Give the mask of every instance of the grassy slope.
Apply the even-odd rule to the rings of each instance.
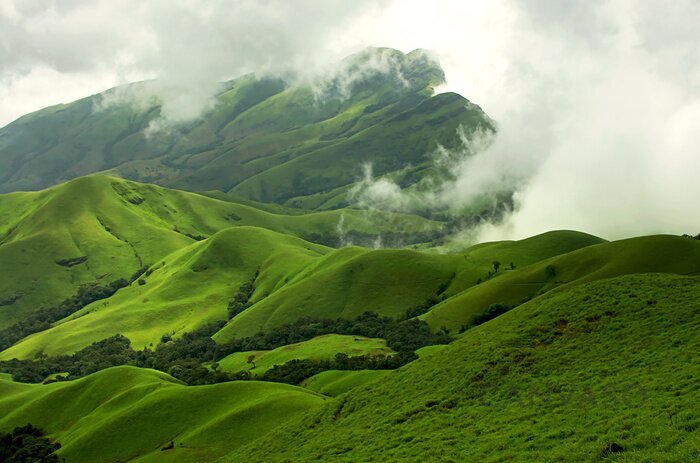
[[[24,385],[0,379],[0,432],[29,422],[42,428],[63,444],[59,454],[68,463],[107,461],[131,461],[140,457],[149,462],[189,462],[212,461],[232,449],[250,442],[302,412],[319,406],[324,399],[301,388],[274,383],[236,382],[215,385],[190,387],[182,385],[164,373],[131,367],[115,367],[76,381],[43,385]],[[161,451],[171,440],[175,442],[175,450]]]
[[[268,351],[237,352],[226,357],[219,362],[220,370],[235,372],[246,370],[259,376],[275,365],[281,365],[295,359],[329,360],[334,358],[337,353],[344,353],[350,356],[356,356],[368,354],[373,355],[386,355],[394,352],[386,346],[386,341],[382,339],[357,336],[330,334],[317,337],[305,342],[287,345]],[[254,356],[255,368],[248,364],[249,356]]]
[[[330,396],[335,397],[361,385],[387,377],[393,374],[397,370],[358,370],[354,371],[342,370],[329,370],[320,373],[309,378],[302,383],[302,387]]]
[[[345,248],[332,252],[295,278],[286,286],[233,319],[214,339],[220,341],[245,336],[307,316],[332,318],[343,317],[352,318],[368,310],[393,317],[403,316],[406,310],[422,304],[430,297],[434,297],[441,286],[449,284],[445,295],[450,296],[457,293],[463,288],[474,284],[477,277],[487,273],[495,259],[524,265],[599,242],[599,238],[576,232],[562,231],[548,233],[521,241],[492,243],[471,248],[464,253],[451,255],[407,250],[378,250],[372,251],[356,248]]]
[[[633,273],[659,272],[685,275],[700,273],[700,242],[676,236],[654,235],[623,240],[590,246],[543,260],[529,266],[519,267],[512,271],[502,270],[498,275],[483,283],[470,287],[448,299],[422,317],[434,328],[445,326],[455,331],[466,325],[470,325],[473,316],[484,311],[493,303],[503,303],[514,305],[555,288],[564,288],[590,281]],[[546,269],[550,265],[557,273],[553,276],[547,276]]]
[[[408,231],[436,230],[441,224],[413,216],[390,214],[366,214],[362,211],[344,210],[307,214],[285,215],[266,212],[249,206],[101,175],[81,178],[41,192],[0,195],[0,322],[0,328],[16,322],[29,310],[54,305],[74,294],[81,284],[98,281],[107,284],[120,278],[127,278],[142,266],[155,264],[162,258],[195,242],[192,237],[206,237],[228,227],[251,225],[300,236],[335,236],[341,220],[346,231],[372,234],[397,228]],[[87,255],[86,263],[67,267],[59,265],[55,261]]]
[[[258,292],[264,293],[284,279],[292,276],[329,249],[292,236],[254,227],[236,227],[224,230],[204,241],[196,243],[170,255],[155,266],[152,274],[144,278],[145,285],[135,283],[106,300],[93,303],[49,329],[31,336],[2,353],[2,358],[28,358],[42,351],[50,355],[75,351],[95,341],[120,333],[130,338],[135,349],[158,343],[162,335],[169,333],[176,336],[206,323],[226,319],[228,303],[242,283],[249,280],[256,270],[260,269]]]
[[[471,330],[447,348],[412,364],[380,381],[359,387],[308,416],[268,435],[254,445],[243,447],[229,456],[225,461],[336,461],[369,462],[378,461],[413,462],[429,457],[434,461],[602,461],[605,449],[614,442],[626,450],[611,454],[604,461],[629,462],[695,462],[700,451],[700,417],[696,405],[700,399],[700,358],[700,313],[696,307],[700,296],[700,278],[652,274],[624,276],[548,293],[492,321]],[[565,392],[546,394],[547,388]]]

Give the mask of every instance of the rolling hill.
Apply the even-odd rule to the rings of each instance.
[[[542,461],[695,462],[700,448],[700,420],[695,405],[700,398],[698,357],[700,318],[696,303],[700,298],[700,278],[651,274],[617,277],[547,293],[487,323],[467,331],[464,336],[446,348],[382,378],[356,388],[251,444],[235,451],[222,461],[280,462],[332,461],[336,462],[411,461],[429,454],[432,461]]]
[[[0,359],[32,358],[41,352],[52,355],[72,353],[92,343],[117,334],[126,335],[137,349],[156,345],[163,335],[179,336],[205,324],[227,318],[227,305],[241,285],[259,270],[251,300],[252,306],[234,317],[213,339],[219,343],[256,334],[305,317],[352,319],[367,311],[397,318],[404,317],[407,310],[422,306],[426,309],[450,295],[451,287],[473,286],[472,275],[485,273],[492,264],[492,258],[484,255],[484,246],[455,255],[395,249],[373,250],[355,247],[347,247],[336,250],[304,241],[293,236],[255,227],[239,226],[225,229],[204,240],[195,242],[165,257],[155,264],[140,279],[110,297],[96,301],[0,353]],[[544,259],[565,251],[578,249],[601,241],[593,236],[564,231],[546,234],[518,242],[493,243],[494,256],[524,263]]]
[[[302,412],[316,408],[325,401],[322,396],[301,388],[275,383],[239,382],[193,387],[185,386],[162,372],[132,367],[114,367],[76,381],[43,385],[27,385],[0,379],[0,430],[4,431],[31,421],[63,444],[58,455],[66,461],[92,463],[99,461],[181,462],[213,461],[234,448],[254,440]],[[160,450],[172,442],[174,446],[169,450]]]
[[[409,239],[412,233],[419,238],[440,231],[442,224],[415,216],[344,209],[332,211],[288,215],[270,212],[255,207],[103,175],[87,176],[40,192],[23,192],[0,195],[0,324],[0,328],[10,326],[37,309],[55,306],[76,294],[81,287],[88,285],[106,286],[120,279],[131,280],[172,253],[182,250],[224,229],[243,226],[254,226],[336,245],[346,239],[373,240],[381,233],[391,236],[394,230],[401,230],[396,239]]]
[[[247,75],[222,84],[211,111],[193,122],[170,124],[162,118],[157,82],[143,82],[120,87],[67,104],[52,107],[27,115],[0,130],[0,192],[41,189],[89,173],[110,171],[126,178],[192,191],[230,192],[260,201],[282,203],[307,209],[334,209],[347,203],[347,188],[359,178],[362,163],[372,162],[376,174],[399,173],[406,181],[415,182],[429,173],[430,155],[439,144],[449,148],[461,143],[457,131],[494,130],[494,125],[479,107],[453,92],[433,96],[433,89],[445,81],[441,68],[428,53],[420,49],[407,54],[391,49],[367,49],[339,63],[329,75],[319,76],[316,80],[288,83],[276,78]],[[165,124],[166,130],[152,130]]]

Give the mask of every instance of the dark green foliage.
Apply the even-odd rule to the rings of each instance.
[[[317,319],[306,317],[300,319],[293,323],[282,325],[269,331],[246,338],[237,339],[219,346],[219,355],[220,359],[234,352],[261,350],[270,350],[279,347],[309,340],[315,337],[327,334],[337,334],[354,335],[387,339],[387,346],[398,352],[405,351],[411,351],[428,345],[448,343],[451,339],[446,333],[432,333],[428,325],[421,320],[413,320],[397,321],[389,317],[383,317],[371,312],[366,312],[353,320],[339,319]]]
[[[245,310],[251,305],[250,300],[255,290],[255,282],[259,274],[259,270],[256,271],[249,280],[239,287],[238,291],[228,304],[228,309],[229,319],[231,319]]]
[[[493,261],[494,274],[495,273],[497,273],[501,265],[502,264],[498,261]]]
[[[57,306],[38,310],[21,321],[5,329],[0,331],[0,351],[5,349],[27,336],[50,328],[51,324],[76,312],[92,302],[110,297],[118,290],[127,286],[147,270],[145,266],[136,272],[129,280],[119,279],[110,283],[105,286],[101,286],[96,283],[84,285],[79,288],[77,294],[65,300]]]
[[[545,268],[545,272],[547,279],[552,278],[556,276],[556,270],[554,266],[550,265],[549,265]]]
[[[450,278],[439,286],[434,296],[429,297],[424,303],[406,310],[404,317],[407,320],[421,315],[428,312],[432,307],[445,299],[446,297],[444,293],[454,279],[457,274],[453,273]]]
[[[684,234],[682,235],[683,237],[692,239],[696,240],[700,240],[700,233],[696,235]]]
[[[261,379],[265,381],[281,382],[298,385],[307,378],[328,370],[377,370],[396,369],[418,358],[414,352],[404,351],[394,355],[366,355],[350,357],[342,353],[337,354],[333,360],[294,359],[282,365],[277,365],[265,372]]]
[[[76,257],[72,258],[62,259],[56,261],[56,264],[67,267],[71,267],[85,262],[88,260],[88,257],[83,255],[83,256]]]
[[[449,343],[451,339],[446,332],[432,333],[426,323],[417,319],[398,321],[367,312],[352,320],[339,319],[335,320],[306,318],[251,337],[239,339],[223,345],[217,345],[210,337],[221,329],[225,322],[212,323],[191,332],[186,333],[174,340],[168,335],[163,336],[159,345],[153,350],[134,351],[130,345],[130,340],[122,335],[117,335],[95,343],[69,356],[40,356],[33,360],[13,360],[0,362],[0,371],[11,373],[15,381],[35,383],[44,381],[49,375],[59,372],[68,373],[69,379],[76,379],[113,366],[126,365],[151,368],[166,372],[190,385],[209,384],[237,379],[249,379],[250,375],[243,373],[230,374],[205,367],[204,363],[215,362],[232,353],[256,350],[268,350],[290,344],[305,341],[324,334],[346,334],[387,339],[387,345],[399,354],[383,357],[361,356],[324,364],[296,364],[302,372],[289,372],[295,367],[289,366],[273,375],[289,378],[286,382],[307,374],[312,369],[379,369],[396,368],[416,358],[414,350],[428,345]]]
[[[495,303],[490,306],[486,311],[480,314],[475,315],[472,320],[472,325],[480,325],[505,313],[513,308],[513,306],[509,306],[505,304],[499,303]]]
[[[21,427],[16,427],[11,433],[5,434],[0,434],[0,462],[7,463],[48,463],[59,462],[59,457],[54,453],[62,446],[57,442],[52,442],[46,438],[41,430],[29,424]]]

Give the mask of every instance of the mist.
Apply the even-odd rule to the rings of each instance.
[[[697,233],[700,229],[700,217],[694,202],[700,192],[700,153],[694,138],[700,131],[700,33],[694,24],[700,16],[700,5],[695,2],[579,2],[531,1],[527,2],[498,2],[480,10],[473,3],[460,7],[451,2],[438,3],[435,9],[420,18],[405,17],[398,31],[420,30],[419,24],[437,20],[443,27],[430,36],[427,32],[395,39],[410,48],[418,41],[437,50],[449,81],[444,90],[457,91],[481,105],[499,125],[497,137],[480,148],[464,144],[469,156],[456,156],[451,178],[420,194],[400,188],[387,179],[363,180],[368,192],[359,201],[372,204],[391,203],[394,208],[432,207],[438,210],[468,204],[477,197],[509,190],[515,191],[513,211],[501,220],[463,233],[474,240],[516,239],[555,229],[576,229],[611,239],[654,233]],[[468,24],[458,28],[458,18],[467,18]],[[489,54],[473,51],[483,45]]]
[[[0,11],[0,124],[5,124],[27,112],[136,80],[159,79],[150,96],[161,101],[163,120],[175,122],[199,117],[211,108],[218,82],[250,72],[298,78],[326,73],[330,65],[365,46],[390,46],[406,52],[419,48],[431,49],[444,68],[448,83],[438,91],[456,91],[483,108],[499,127],[496,137],[465,138],[461,150],[428,152],[442,176],[417,188],[403,190],[389,178],[374,178],[368,164],[352,199],[364,207],[403,210],[447,210],[482,202],[505,191],[515,191],[513,210],[499,221],[465,232],[478,240],[515,239],[554,229],[576,229],[611,239],[651,233],[699,233],[700,217],[694,206],[700,191],[700,154],[694,139],[700,131],[700,33],[696,26],[700,4],[691,0],[673,2],[617,0],[604,2],[543,0],[478,2],[448,1],[300,1],[176,2],[96,1],[49,2],[1,0]],[[338,88],[342,96],[357,76],[345,73]],[[391,63],[377,63],[382,72],[392,72]],[[315,87],[322,96],[327,89],[321,83]]]

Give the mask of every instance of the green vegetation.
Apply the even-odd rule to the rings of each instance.
[[[549,292],[467,332],[449,346],[378,380],[355,388],[313,412],[230,454],[226,461],[349,461],[415,461],[417,455],[432,455],[436,461],[545,461],[692,462],[698,458],[700,419],[696,405],[700,399],[698,349],[700,278],[650,274],[624,276]]]
[[[492,304],[515,306],[552,290],[561,290],[587,282],[628,274],[657,272],[684,275],[700,274],[700,242],[669,235],[654,235],[591,245],[525,266],[518,264],[515,270],[499,270],[499,275],[467,288],[433,307],[431,311],[420,317],[436,329],[446,327],[455,333],[470,327]]]
[[[59,458],[54,452],[60,448],[60,443],[54,443],[45,438],[43,433],[40,429],[28,424],[28,425],[16,428],[11,432],[7,434],[0,434],[0,461],[7,463],[32,463],[36,462],[49,463],[59,462]]]
[[[330,396],[335,397],[361,385],[374,381],[379,380],[389,375],[391,371],[387,370],[329,370],[317,374],[309,378],[302,382],[302,386],[308,389]]]
[[[154,462],[190,462],[213,461],[233,449],[250,442],[305,411],[316,408],[324,402],[322,397],[305,389],[281,384],[246,381],[204,386],[185,386],[164,373],[133,367],[115,367],[75,381],[59,382],[46,385],[23,385],[14,383],[13,389],[7,390],[5,381],[0,380],[0,432],[8,431],[29,421],[47,432],[51,438],[59,440],[63,447],[56,453],[67,462],[88,463],[107,461],[123,461],[141,458]]]
[[[331,361],[339,352],[350,357],[363,355],[378,356],[385,356],[393,353],[392,349],[388,348],[385,340],[378,338],[368,338],[361,336],[328,334],[319,336],[303,342],[285,345],[272,350],[264,351],[248,351],[233,353],[218,361],[218,368],[225,371],[234,372],[245,370],[255,375],[261,375],[271,368],[276,365],[282,365],[292,360],[299,360],[306,359]]]
[[[295,385],[321,371],[332,369],[394,369],[415,359],[415,351],[423,346],[449,342],[449,338],[443,333],[433,334],[425,323],[418,320],[396,321],[367,312],[353,320],[304,319],[249,338],[240,338],[223,345],[217,345],[210,337],[222,327],[223,322],[209,324],[190,332],[175,340],[165,335],[155,349],[134,350],[129,339],[120,334],[94,343],[71,355],[48,356],[43,353],[32,360],[0,360],[0,369],[13,375],[14,381],[29,382],[46,382],[66,379],[76,379],[113,366],[128,365],[158,369],[190,385],[201,385],[255,377],[268,381],[288,382]],[[257,354],[268,357],[270,372],[265,367],[251,373]],[[353,336],[321,336],[330,333],[345,333]],[[234,369],[244,360],[251,367]],[[387,339],[367,339],[368,335]],[[219,368],[221,359],[225,368]],[[211,362],[212,368],[204,367]],[[266,349],[272,352],[259,352]]]

